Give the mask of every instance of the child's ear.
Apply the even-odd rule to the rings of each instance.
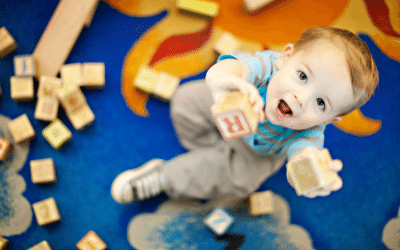
[[[342,116],[336,116],[338,117],[334,117],[331,121],[331,122],[329,123],[334,124],[341,121],[342,120]]]
[[[292,44],[287,44],[284,49],[280,56],[278,57],[276,65],[278,69],[280,69],[285,61],[293,54],[294,50],[294,45]]]

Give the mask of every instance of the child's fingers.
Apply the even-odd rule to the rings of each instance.
[[[341,160],[332,160],[329,167],[330,167],[331,170],[338,172],[342,170],[343,166],[343,164]]]
[[[336,191],[342,188],[343,184],[343,182],[341,178],[339,178],[341,177],[337,178],[337,180],[330,185],[330,190],[332,191]]]

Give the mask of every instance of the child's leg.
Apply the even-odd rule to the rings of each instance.
[[[173,122],[176,134],[181,143],[186,149],[190,150],[201,147],[207,147],[215,144],[222,139],[222,138],[213,120],[211,112],[211,107],[214,102],[211,93],[204,80],[200,80],[181,85],[176,91],[171,101],[170,107],[171,118]]]

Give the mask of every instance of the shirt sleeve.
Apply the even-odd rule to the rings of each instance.
[[[283,148],[283,151],[286,155],[289,161],[294,155],[296,155],[301,152],[307,147],[313,147],[317,149],[318,150],[322,150],[324,147],[324,131],[326,127],[327,126],[317,126],[312,129],[303,131],[301,131],[292,137],[286,144]]]

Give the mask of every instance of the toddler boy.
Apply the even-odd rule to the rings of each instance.
[[[153,159],[140,167],[120,173],[113,182],[111,189],[112,196],[115,201],[122,204],[151,197],[163,192],[172,198],[187,197],[202,199],[207,199],[225,196],[246,197],[258,189],[263,182],[282,167],[285,161],[294,161],[324,148],[324,131],[327,124],[340,121],[341,117],[360,107],[369,100],[378,83],[378,72],[371,54],[366,44],[358,37],[349,31],[326,27],[317,27],[306,30],[295,44],[287,44],[281,54],[271,51],[258,52],[253,56],[243,53],[220,56],[216,64],[209,69],[205,80],[185,84],[179,87],[171,102],[171,115],[176,133],[181,144],[189,151],[168,161]],[[262,114],[256,133],[242,138],[227,141],[223,140],[212,118],[211,107],[219,99],[222,94],[234,89],[250,96],[249,101],[253,106],[255,112]],[[326,196],[342,187],[342,179],[338,179],[326,187],[305,194],[306,197]],[[335,171],[340,171],[342,167],[341,160],[332,160],[329,167]],[[288,172],[287,179],[292,186],[292,178]]]

